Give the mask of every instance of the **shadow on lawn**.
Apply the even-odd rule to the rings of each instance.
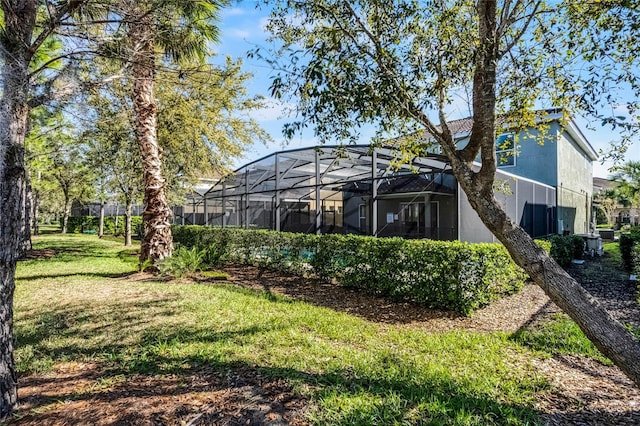
[[[22,312],[16,324],[17,347],[30,347],[34,357],[49,357],[54,365],[63,360],[70,362],[89,362],[93,367],[60,374],[55,372],[42,375],[22,373],[19,382],[28,391],[21,394],[21,408],[12,424],[140,424],[151,421],[160,424],[179,424],[202,414],[201,424],[267,424],[274,419],[287,423],[311,404],[292,388],[306,389],[318,410],[312,412],[317,422],[325,424],[364,425],[400,422],[420,424],[535,424],[538,418],[537,412],[527,407],[505,403],[440,369],[426,371],[391,353],[375,355],[371,361],[358,367],[344,367],[313,374],[296,368],[256,365],[233,360],[233,351],[223,346],[224,342],[241,347],[245,339],[286,327],[264,324],[231,330],[217,331],[188,324],[170,324],[162,319],[181,315],[174,304],[178,296],[164,296],[150,299],[62,306],[52,309]],[[185,356],[179,350],[192,344],[203,344],[205,349]],[[131,330],[138,330],[133,339],[117,335],[122,325]],[[29,370],[28,360],[23,360],[22,371]],[[220,345],[217,350],[207,350],[208,346]]]

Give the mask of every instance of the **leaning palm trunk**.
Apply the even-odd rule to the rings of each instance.
[[[144,187],[143,236],[141,244],[140,262],[148,260],[155,261],[172,255],[172,238],[170,226],[171,214],[166,195],[165,181],[161,171],[161,150],[158,144],[156,132],[157,118],[157,110],[153,93],[155,61],[152,19],[147,15],[137,20],[130,26],[129,37],[133,47],[132,57],[133,91],[133,101],[135,113],[135,131],[139,145],[143,169]]]

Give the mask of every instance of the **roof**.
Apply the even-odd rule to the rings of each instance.
[[[548,109],[536,111],[536,123],[560,122],[566,120],[567,124],[563,126],[563,130],[568,133],[571,137],[590,159],[594,161],[598,159],[598,155],[575,122],[571,117],[567,120],[566,114],[559,108]],[[449,121],[447,124],[455,139],[459,139],[468,136],[472,130],[473,122],[473,117],[467,117],[461,119]],[[504,118],[498,117],[497,121],[501,124],[504,124]]]
[[[435,154],[412,158],[409,164],[396,164],[396,154],[392,147],[373,147],[369,145],[335,145],[295,149],[274,153],[252,162],[236,170],[234,174],[228,176],[216,184],[204,195],[208,198],[216,198],[240,196],[246,193],[270,193],[277,190],[290,192],[288,198],[306,196],[315,186],[320,186],[324,189],[332,189],[359,181],[381,180],[387,177],[405,174],[429,176],[451,170],[446,156]]]
[[[244,165],[219,181],[203,195],[208,198],[218,198],[240,196],[249,193],[271,193],[277,190],[290,192],[288,198],[307,196],[317,186],[327,189],[333,189],[354,182],[376,179],[381,180],[387,177],[409,174],[426,176],[451,170],[448,159],[443,155],[428,153],[423,156],[399,160],[397,150],[391,145],[376,147],[372,145],[327,145],[276,152]],[[564,128],[592,160],[598,159],[596,153],[573,121],[569,120]],[[453,120],[447,123],[454,137],[460,139],[470,134],[473,124],[473,119],[469,117],[463,119]],[[564,117],[558,109],[541,111],[539,121],[559,121]],[[420,181],[413,180],[413,184],[423,187]],[[408,188],[408,181],[398,181]],[[438,188],[438,192],[443,191],[447,188]],[[373,165],[375,160],[375,172]]]

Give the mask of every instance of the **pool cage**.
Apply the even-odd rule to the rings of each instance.
[[[326,146],[291,150],[275,153],[241,167],[215,184],[201,197],[202,221],[195,219],[200,224],[225,227],[231,226],[247,228],[310,233],[350,233],[366,235],[452,240],[457,238],[457,183],[444,156],[433,154],[416,158],[408,165],[396,165],[394,149],[364,145],[343,146]]]

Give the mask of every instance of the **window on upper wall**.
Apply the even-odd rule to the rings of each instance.
[[[496,139],[496,149],[497,165],[498,167],[515,166],[516,164],[516,150],[515,137],[513,133],[504,133],[499,135]]]

